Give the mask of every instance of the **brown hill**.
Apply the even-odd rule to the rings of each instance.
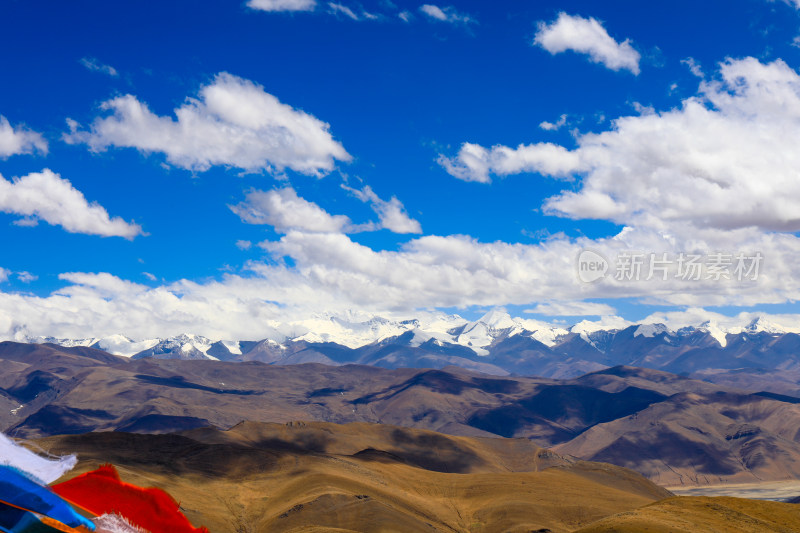
[[[55,453],[78,452],[80,463],[73,476],[109,460],[118,466],[124,479],[139,484],[160,486],[175,496],[194,524],[207,524],[213,532],[280,531],[539,531],[568,532],[607,516],[634,509],[671,495],[632,471],[610,465],[571,460],[537,447],[524,439],[487,439],[449,436],[428,431],[381,425],[359,424],[338,425],[326,423],[261,424],[248,422],[226,431],[199,429],[171,435],[146,435],[119,433],[94,433],[41,439],[37,443]]]
[[[74,388],[80,385],[79,377],[81,373],[94,368],[104,368],[110,365],[127,363],[125,359],[91,348],[68,348],[47,344],[26,344],[11,342],[0,342],[0,426],[4,430],[16,424],[21,420],[45,407]]]
[[[793,367],[776,370],[771,370],[748,368],[742,368],[730,370],[710,369],[690,374],[695,379],[712,382],[723,388],[753,391],[766,391],[800,398],[800,369]]]
[[[708,484],[793,479],[800,479],[800,405],[772,400],[761,396],[719,393],[702,395],[691,393],[678,394],[629,416],[592,427],[571,441],[554,447],[559,453],[570,454],[588,460],[605,461],[635,469],[661,485]]]
[[[723,497],[679,497],[667,499],[632,511],[608,517],[581,529],[575,533],[639,533],[643,532],[658,533],[795,533],[800,531],[800,507],[794,504]]]
[[[681,387],[638,378],[635,386],[611,387],[607,390],[591,382],[563,381],[538,378],[501,378],[452,368],[445,370],[411,369],[388,370],[374,367],[351,365],[333,367],[317,364],[274,366],[256,362],[241,363],[205,361],[152,360],[100,362],[87,357],[79,363],[51,363],[34,358],[4,372],[0,388],[9,394],[10,404],[17,400],[25,407],[9,418],[4,430],[28,437],[102,430],[118,430],[138,432],[167,432],[211,425],[225,429],[244,419],[279,422],[299,419],[329,421],[338,423],[357,422],[384,423],[429,429],[452,434],[483,436],[528,437],[545,446],[568,441],[595,424],[631,414],[661,400]],[[659,372],[691,390],[713,386]],[[4,349],[0,345],[0,360],[4,360]]]

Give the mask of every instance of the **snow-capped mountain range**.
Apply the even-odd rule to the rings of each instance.
[[[304,321],[269,325],[270,336],[260,340],[216,340],[197,335],[183,334],[174,337],[134,340],[122,335],[81,339],[62,339],[47,337],[24,337],[13,340],[34,343],[51,343],[67,347],[84,346],[135,359],[151,358],[238,361],[255,360],[278,364],[313,362],[329,364],[368,364],[385,367],[439,367],[454,365],[494,374],[534,374],[553,377],[566,377],[619,364],[657,368],[677,372],[695,371],[699,368],[754,368],[800,367],[800,327],[795,331],[760,317],[743,326],[724,327],[712,321],[671,331],[664,323],[624,324],[617,328],[586,321],[568,327],[555,326],[534,320],[514,317],[501,310],[492,310],[474,322],[455,315],[434,315],[423,319],[395,320],[355,313],[319,315]],[[788,354],[792,357],[771,361],[770,353]]]
[[[269,324],[270,335],[265,340],[280,344],[288,342],[333,343],[355,349],[409,332],[413,333],[412,345],[419,345],[431,339],[469,347],[478,355],[484,355],[488,353],[485,347],[490,346],[500,331],[511,336],[525,332],[529,332],[542,343],[552,345],[557,337],[569,333],[567,329],[551,327],[534,320],[514,318],[502,311],[491,311],[478,320],[471,322],[456,315],[442,315],[423,321],[416,319],[394,321],[380,317],[360,315],[356,312],[319,315],[306,320],[283,324]],[[21,335],[13,340],[24,342],[56,344],[67,347],[88,346],[126,357],[135,357],[146,353],[150,355],[177,354],[182,353],[191,358],[199,353],[210,359],[216,359],[212,353],[221,349],[235,355],[241,355],[242,346],[257,344],[251,341],[212,340],[202,336],[185,333],[174,337],[133,340],[123,335],[78,339],[64,339],[52,337],[33,337]]]

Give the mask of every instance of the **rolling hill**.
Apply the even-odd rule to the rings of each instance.
[[[571,460],[536,446],[524,439],[490,439],[449,436],[428,431],[386,425],[311,423],[267,424],[245,422],[225,431],[198,429],[177,434],[147,435],[120,433],[95,433],[39,439],[38,444],[55,453],[77,452],[81,463],[69,478],[109,460],[117,466],[123,478],[136,484],[162,487],[181,502],[181,507],[194,524],[206,524],[212,532],[281,531],[440,531],[521,532],[538,531],[567,532],[611,515],[635,509],[671,495],[632,471],[610,465]]]

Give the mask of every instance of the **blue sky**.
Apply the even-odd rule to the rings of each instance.
[[[665,312],[686,320],[763,311],[794,321],[798,294],[800,167],[791,150],[799,144],[800,6],[788,1],[668,2],[327,2],[311,0],[252,0],[248,2],[4,2],[1,7],[0,122],[0,228],[3,241],[0,336],[22,331],[44,335],[167,335],[189,330],[219,336],[256,336],[262,323],[345,308],[403,317],[442,309],[471,317],[490,307],[505,307],[514,314],[563,323],[617,316],[634,321]],[[619,252],[765,254],[761,277],[750,282],[712,280],[627,283],[609,278],[588,285],[577,279],[574,261],[583,248],[597,249],[612,265]]]

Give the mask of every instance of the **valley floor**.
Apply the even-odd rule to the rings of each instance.
[[[724,496],[762,500],[785,501],[800,497],[800,480],[790,480],[788,481],[775,481],[760,483],[750,483],[700,486],[687,486],[665,487],[676,495],[685,496]]]

